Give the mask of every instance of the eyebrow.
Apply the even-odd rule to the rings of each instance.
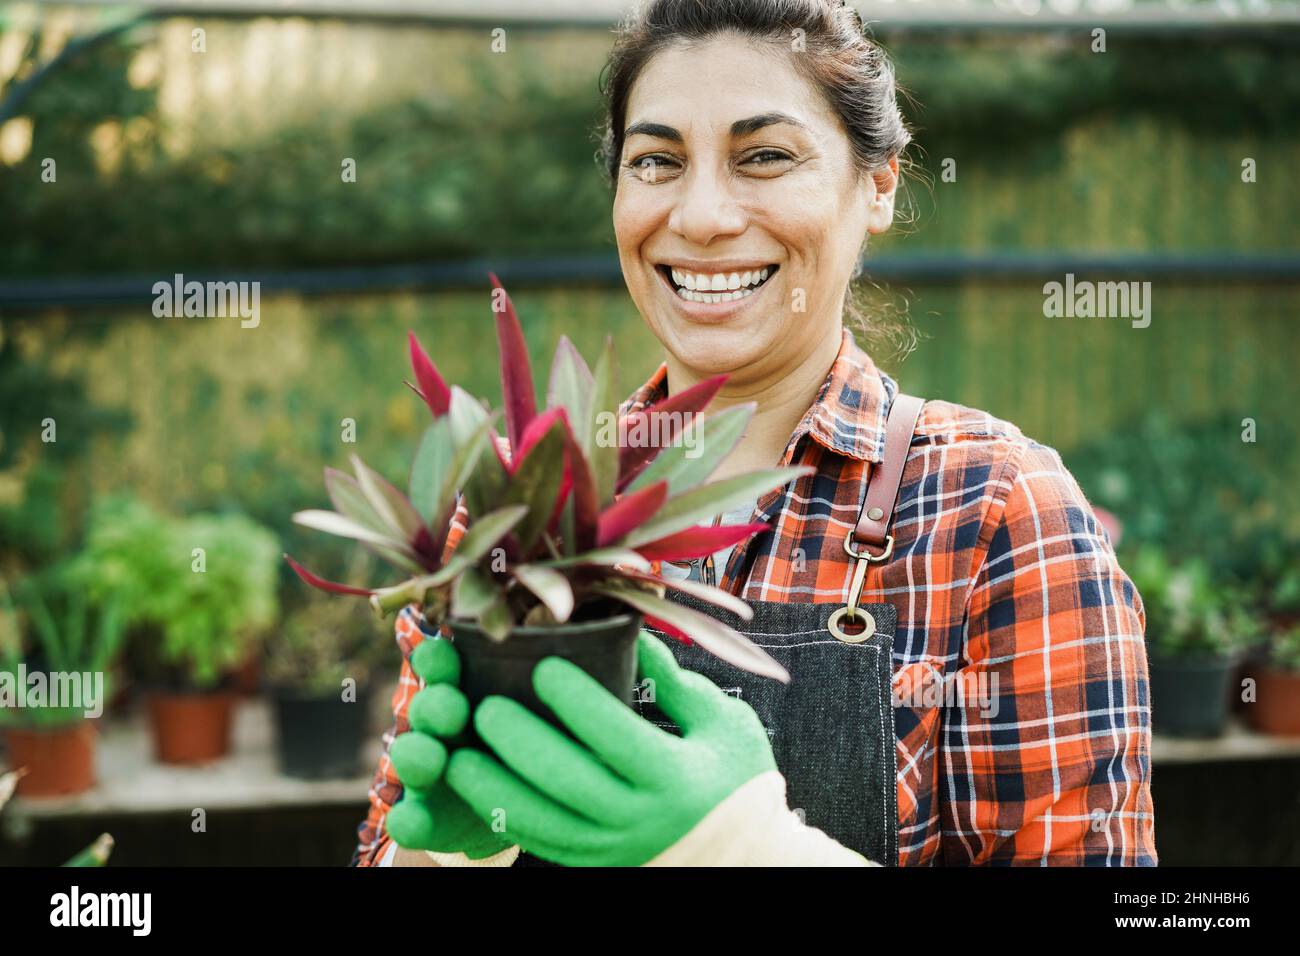
[[[778,111],[772,111],[735,121],[730,128],[730,134],[733,138],[748,135],[770,125],[786,123],[808,131],[807,125],[791,115]],[[624,139],[637,134],[647,135],[679,143],[683,141],[681,133],[675,128],[664,124],[642,121],[628,126],[624,132]]]

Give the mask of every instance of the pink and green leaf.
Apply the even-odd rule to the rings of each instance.
[[[555,410],[545,413],[530,424],[523,451],[514,458],[514,470],[507,483],[501,500],[503,504],[523,504],[529,509],[514,531],[522,554],[529,554],[562,505],[569,475],[566,465],[566,431],[562,411]]]
[[[720,588],[699,581],[685,580],[672,580],[651,574],[627,569],[620,569],[620,573],[625,577],[683,592],[734,614],[743,621],[752,620],[753,608],[742,599]]]
[[[662,481],[648,487],[628,493],[604,510],[598,518],[597,547],[604,547],[614,544],[627,535],[650,520],[662,507],[667,499],[669,483]]]
[[[517,581],[544,604],[558,624],[568,621],[573,610],[575,601],[574,593],[567,577],[552,568],[536,564],[519,564],[513,570]]]
[[[712,617],[637,587],[602,584],[592,587],[594,592],[606,595],[658,620],[669,624],[713,655],[746,671],[788,683],[790,678],[785,668],[768,654],[738,632]]]
[[[500,364],[508,439],[512,449],[520,447],[523,433],[536,414],[536,396],[526,342],[512,302],[494,273],[488,273],[494,289],[493,301],[500,352]]]
[[[737,544],[754,534],[767,528],[763,523],[735,525],[692,526],[670,535],[637,546],[636,551],[649,560],[670,561],[680,561],[702,557]]]
[[[617,402],[613,397],[614,354],[612,337],[608,337],[595,371],[590,410],[590,423],[587,442],[582,446],[589,463],[594,484],[597,507],[604,508],[614,501],[619,470],[620,446],[618,427]],[[609,424],[608,434],[601,424]]]
[[[620,447],[618,490],[627,487],[658,453],[659,449],[675,440],[674,428],[660,429],[648,426],[636,426],[636,416],[661,416],[663,421],[672,422],[685,420],[687,416],[701,412],[715,396],[727,379],[727,375],[719,375],[705,380],[666,398],[643,410],[626,416],[625,430],[631,431],[636,427],[641,427],[654,436],[657,440],[634,446]]]
[[[330,581],[320,577],[309,571],[297,562],[286,553],[284,557],[298,576],[306,583],[311,586],[327,592],[367,596],[375,592],[371,589],[361,588]]]
[[[571,422],[584,424],[588,419],[590,402],[594,384],[592,373],[584,360],[567,336],[561,336],[553,359],[547,391],[547,408],[564,408],[568,410]]]
[[[295,513],[292,520],[297,524],[327,533],[383,547],[400,553],[413,560],[418,556],[407,542],[392,536],[375,531],[350,518],[332,511],[310,509]]]
[[[661,450],[635,480],[628,485],[628,490],[635,490],[661,480],[668,481],[671,495],[678,495],[705,482],[735,448],[754,413],[756,403],[751,402],[729,408],[706,418],[692,418],[676,436],[675,443]]]
[[[391,530],[398,533],[404,541],[412,544],[419,532],[426,524],[410,500],[380,474],[367,466],[355,453],[352,462],[359,489],[365,497],[373,510]]]
[[[419,387],[414,389],[426,403],[435,417],[441,417],[446,414],[450,406],[451,392],[432,361],[419,342],[414,332],[407,334],[412,367]]]
[[[669,499],[652,520],[631,534],[626,541],[627,546],[636,547],[683,530],[702,521],[711,520],[719,514],[785,485],[796,478],[814,472],[812,466],[800,466],[761,470],[740,475],[703,485]]]

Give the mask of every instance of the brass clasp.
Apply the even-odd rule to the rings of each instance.
[[[859,551],[853,547],[851,530],[844,539],[844,550],[856,560],[847,604],[833,613],[828,621],[827,627],[838,640],[848,643],[863,643],[875,633],[875,622],[872,616],[861,611],[858,607],[868,565],[874,563],[883,563],[892,556],[894,541],[892,534],[886,537],[884,547],[880,554],[874,555],[864,549]],[[848,634],[839,626],[847,619],[861,620],[864,629],[858,634]]]

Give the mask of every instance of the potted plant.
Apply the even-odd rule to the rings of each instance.
[[[544,408],[538,409],[524,337],[508,296],[492,275],[504,403],[505,440],[497,437],[492,414],[460,388],[447,385],[412,334],[410,348],[417,390],[434,416],[414,458],[406,496],[354,458],[354,477],[327,470],[326,483],[336,510],[299,512],[297,523],[360,541],[412,576],[396,586],[367,589],[327,582],[288,559],[305,582],[328,590],[366,595],[382,614],[414,602],[434,628],[447,622],[462,660],[461,686],[472,703],[489,693],[506,694],[545,714],[531,687],[531,667],[544,656],[559,655],[574,661],[622,699],[630,701],[635,677],[635,640],[644,619],[749,671],[788,681],[782,666],[732,628],[664,596],[670,587],[749,619],[751,608],[733,595],[700,583],[669,581],[656,574],[656,562],[698,557],[742,540],[764,526],[708,526],[715,516],[807,473],[802,467],[769,469],[710,482],[709,477],[738,440],[754,410],[752,404],[698,418],[726,377],[712,378],[620,421],[617,416],[612,342],[592,371],[567,339],[561,339],[552,363]],[[449,525],[461,496],[469,527],[450,555],[444,554]]]
[[[1252,639],[1256,625],[1246,608],[1228,590],[1215,586],[1207,563],[1195,557],[1174,564],[1162,549],[1147,545],[1125,564],[1145,606],[1153,727],[1154,731],[1180,737],[1214,737],[1224,732],[1229,708],[1230,682],[1238,650]]]
[[[363,603],[335,601],[314,590],[304,604],[287,615],[276,633],[268,642],[265,665],[266,685],[273,705],[279,765],[286,775],[306,779],[350,777],[360,772],[360,751],[367,734],[372,669],[384,655],[397,653],[390,639],[381,639],[382,625]],[[360,578],[356,570],[349,570],[348,580]]]
[[[247,657],[275,616],[276,540],[271,533],[240,514],[201,515],[179,520],[161,516],[137,501],[112,501],[95,515],[80,564],[82,578],[92,593],[118,593],[123,601],[134,673],[145,686],[156,757],[164,763],[204,763],[228,753],[233,704],[232,673]]]
[[[1256,678],[1256,699],[1247,709],[1251,725],[1260,732],[1280,736],[1300,736],[1300,623],[1273,633],[1267,644],[1267,654],[1251,671]]]
[[[81,793],[94,785],[96,728],[92,720],[102,714],[107,694],[107,671],[120,646],[122,630],[116,605],[92,609],[78,588],[68,588],[55,571],[40,582],[30,579],[19,589],[17,607],[4,582],[0,580],[0,722],[4,727],[7,752],[11,765],[26,769],[18,790],[26,798]],[[27,627],[21,627],[19,607],[25,612]],[[60,700],[65,693],[72,693],[77,699]],[[23,629],[35,639],[21,640]]]

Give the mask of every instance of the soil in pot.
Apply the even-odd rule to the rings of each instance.
[[[210,762],[229,754],[231,728],[235,695],[226,688],[210,691],[190,691],[156,690],[149,694],[148,705],[156,759],[165,764],[189,764]]]
[[[340,689],[323,694],[309,694],[297,688],[278,686],[270,688],[277,733],[278,758],[282,772],[289,776],[304,779],[349,778],[361,773],[360,752],[368,730],[369,696],[365,689],[358,689],[355,701],[343,701]]]
[[[1248,704],[1246,712],[1252,726],[1260,732],[1277,736],[1300,737],[1300,672],[1265,667],[1255,672],[1257,680],[1255,701]]]
[[[1149,658],[1150,689],[1154,731],[1176,737],[1208,738],[1220,735],[1225,729],[1228,713],[1229,680],[1233,673],[1232,658],[1207,656],[1164,656],[1153,654]]]
[[[17,793],[24,797],[45,797],[77,794],[89,789],[95,784],[95,744],[98,731],[91,720],[80,720],[74,723],[52,728],[6,728],[5,734],[8,759],[11,769],[26,767],[28,772],[17,784]]]
[[[460,655],[462,667],[460,686],[473,707],[487,695],[498,694],[512,698],[554,723],[560,724],[549,709],[537,698],[532,685],[532,672],[538,662],[547,656],[557,656],[575,663],[621,700],[631,705],[637,670],[637,638],[642,626],[642,616],[626,612],[621,606],[602,606],[590,612],[593,618],[573,621],[554,627],[516,627],[505,641],[497,642],[486,636],[472,621],[453,620],[450,624],[455,646]],[[606,616],[594,617],[603,610]]]

